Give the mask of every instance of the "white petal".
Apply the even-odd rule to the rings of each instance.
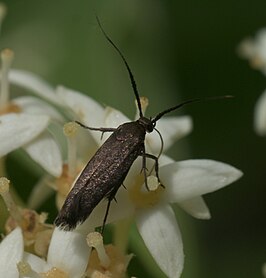
[[[183,269],[184,262],[183,245],[180,231],[176,221],[175,216],[170,206],[166,205],[167,206],[162,206],[152,209],[146,211],[137,216],[137,225],[140,233],[147,247],[152,255],[159,266],[167,276],[167,277],[174,278],[180,277]]]
[[[38,76],[30,72],[19,70],[11,69],[9,73],[9,79],[11,83],[22,87],[33,92],[34,93],[38,96],[51,102],[58,105],[61,105],[61,101],[59,100],[55,94],[54,88],[52,87],[45,81]]]
[[[130,122],[131,120],[126,117],[122,112],[111,107],[106,107],[104,113],[104,127],[109,128],[116,128],[120,125],[126,122]],[[111,133],[110,132],[106,132],[103,136],[102,142],[103,142],[109,137]]]
[[[51,118],[60,122],[64,121],[64,119],[60,113],[53,107],[52,106],[47,104],[46,102],[34,97],[28,96],[22,96],[24,97],[19,97],[12,100],[12,102],[19,106],[23,111],[24,113],[31,114],[36,114],[38,115],[43,114],[51,117]]]
[[[265,49],[266,45],[266,29],[264,28],[260,30],[259,30],[257,34],[256,35],[254,42],[254,46],[256,51],[257,56],[261,59],[261,62],[265,63],[266,61],[266,53]]]
[[[105,110],[105,114],[104,125],[105,127],[116,128],[120,125],[126,122],[131,122],[131,120],[125,116],[122,112],[111,107],[106,107]]]
[[[57,228],[55,228],[52,237],[48,252],[48,256],[47,259],[48,263],[63,270],[68,273],[70,277],[77,278],[81,276],[85,272],[87,265],[90,253],[90,249],[87,244],[84,236],[79,233],[74,231],[72,232],[68,232],[60,230]]]
[[[265,90],[258,100],[255,107],[255,115],[254,122],[255,130],[259,135],[264,136],[266,135],[266,90]]]
[[[56,89],[57,96],[61,99],[62,103],[71,109],[77,116],[82,123],[90,127],[94,127],[98,128],[103,126],[104,120],[104,108],[93,99],[79,92],[66,88],[62,86],[58,86]],[[101,132],[95,131],[91,133],[94,139],[98,142],[100,142]]]
[[[167,156],[163,154],[159,157],[159,167],[161,167],[168,164],[175,162],[173,159],[168,156]]]
[[[45,132],[40,135],[29,143],[24,146],[25,151],[29,154],[31,158],[43,167],[47,172],[56,177],[60,176],[62,172],[62,165],[63,163],[60,150],[57,144],[51,135],[47,132]]]
[[[263,277],[266,277],[266,264],[265,262],[262,266],[262,271]]]
[[[22,260],[24,244],[23,243],[22,231],[19,227],[15,229],[12,232],[4,238],[0,245],[0,277],[10,278],[14,278],[19,277],[19,274],[17,268],[17,263]]]
[[[31,268],[35,271],[39,273],[43,272],[47,272],[52,266],[50,265],[45,261],[39,257],[35,255],[25,252],[24,251],[23,257],[23,261],[24,261],[30,264]]]
[[[206,219],[206,220],[211,218],[210,212],[204,200],[200,195],[199,197],[195,197],[191,199],[181,202],[178,203],[179,206],[189,214],[194,217],[200,219]]]
[[[187,135],[187,134],[191,132],[192,128],[192,121],[191,117],[187,116],[182,116],[184,117],[168,117],[160,119],[156,124],[156,128],[158,129],[162,136],[163,140],[164,151],[165,151],[176,141]],[[146,140],[153,153],[157,153],[159,152],[161,148],[161,144],[162,144],[159,136],[157,132],[153,132],[146,135]]]
[[[209,160],[200,159],[198,160],[188,160],[169,164],[160,168],[160,177],[166,188],[165,197],[170,202],[178,202],[187,200],[207,193],[215,191],[225,186],[230,184],[238,179],[243,175],[241,171],[225,163]]]
[[[38,135],[47,127],[49,119],[46,115],[34,115],[20,114],[16,114],[10,113],[12,114],[6,114],[0,117],[0,157],[22,146],[27,143]]]
[[[58,86],[56,89],[56,93],[59,97],[61,99],[62,103],[69,107],[85,124],[87,124],[92,127],[98,127],[102,126],[104,117],[104,109],[100,104],[90,97],[79,92],[62,86]]]

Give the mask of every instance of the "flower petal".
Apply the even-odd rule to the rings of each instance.
[[[255,113],[254,124],[255,130],[259,135],[264,136],[266,135],[266,90],[265,90],[258,100],[255,107]]]
[[[175,216],[170,206],[166,205],[167,206],[162,206],[147,210],[141,212],[141,214],[137,215],[137,225],[140,233],[147,247],[152,255],[159,266],[165,273],[169,277],[180,277],[183,269],[184,262],[183,245],[180,231],[178,226],[176,220]]]
[[[46,102],[34,97],[28,96],[22,96],[24,97],[19,97],[12,100],[12,102],[19,106],[22,110],[24,113],[31,114],[36,114],[38,115],[43,114],[51,117],[51,118],[60,122],[64,122],[64,119],[60,113],[53,107],[52,106],[47,104]]]
[[[126,117],[122,112],[111,107],[106,107],[104,113],[105,111],[104,118],[104,124],[103,126],[107,128],[116,128],[120,125],[126,122],[130,122],[131,120]],[[110,136],[110,132],[108,132],[103,134],[102,142],[103,142]]]
[[[47,263],[46,261],[37,256],[30,253],[24,252],[23,257],[23,261],[27,261],[25,262],[29,263],[33,270],[39,273],[45,272],[49,270],[52,266],[48,264]]]
[[[29,154],[31,158],[44,168],[47,172],[56,177],[60,176],[62,172],[62,165],[63,163],[60,150],[57,144],[51,135],[47,132],[45,132],[40,135],[29,143],[24,146],[25,151]]]
[[[38,135],[47,127],[49,120],[48,116],[42,115],[35,115],[19,114],[9,113],[11,114],[6,114],[0,117],[0,157],[22,146],[27,143]]]
[[[30,72],[19,70],[11,69],[9,73],[9,79],[11,83],[19,86],[31,91],[36,94],[36,95],[53,103],[57,105],[61,105],[61,101],[59,100],[55,94],[54,88],[52,87],[45,81],[38,76]]]
[[[191,199],[181,202],[178,203],[179,206],[189,214],[194,217],[200,219],[210,219],[211,217],[209,209],[204,200],[200,195],[199,197],[195,197]]]
[[[105,127],[116,128],[120,125],[126,122],[131,122],[131,120],[125,116],[122,112],[111,107],[106,107],[105,110],[105,114],[104,125]]]
[[[104,109],[100,104],[90,97],[79,92],[62,86],[58,86],[56,89],[56,93],[65,105],[69,107],[85,124],[87,124],[92,127],[98,127],[102,126],[104,117]]]
[[[79,233],[74,231],[72,232],[68,232],[55,228],[52,237],[48,252],[47,262],[52,265],[61,269],[68,273],[70,277],[77,278],[81,276],[85,272],[87,265],[90,253],[90,249],[87,244],[84,236]]]
[[[90,127],[102,127],[104,122],[104,108],[93,99],[79,92],[66,88],[62,86],[58,86],[56,89],[56,95],[61,99],[62,103],[71,109],[77,116],[82,122],[84,124]],[[91,133],[93,137],[97,142],[101,142],[100,137],[101,139],[101,132],[95,131]]]
[[[0,245],[0,277],[10,278],[14,278],[19,277],[19,274],[17,268],[17,263],[22,260],[24,244],[23,243],[23,238],[21,228],[18,227],[15,229],[9,234],[4,238]]]
[[[183,116],[181,117],[168,117],[160,119],[156,124],[156,128],[158,129],[162,136],[164,145],[164,151],[165,151],[176,141],[187,135],[187,134],[191,132],[192,128],[192,120],[190,116]],[[156,132],[153,132],[146,135],[146,140],[153,153],[157,153],[160,151],[162,143],[161,142],[160,138]]]
[[[215,191],[225,186],[230,184],[240,178],[243,174],[241,171],[227,164],[212,160],[198,159],[200,160],[189,160],[168,164],[160,168],[160,176],[163,183],[166,187],[165,197],[168,202],[178,202],[187,200],[207,193]]]

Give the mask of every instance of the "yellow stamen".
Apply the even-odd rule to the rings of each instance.
[[[64,133],[67,138],[68,150],[68,172],[69,176],[74,177],[76,173],[77,163],[77,142],[76,138],[78,127],[78,125],[74,122],[70,122],[66,124],[65,124],[63,129]]]
[[[7,8],[5,4],[1,2],[0,5],[0,30],[1,32],[2,23],[5,17],[7,12]]]
[[[0,194],[2,197],[10,214],[18,223],[22,222],[22,217],[19,209],[15,203],[9,191],[10,186],[10,182],[7,178],[3,177],[1,177],[0,180]]]
[[[0,109],[3,109],[7,104],[9,100],[9,83],[8,76],[11,65],[14,58],[14,54],[12,50],[10,49],[5,49],[1,51],[1,57],[2,65],[1,76],[0,95]]]
[[[129,191],[129,196],[131,200],[134,204],[136,208],[147,208],[155,206],[160,200],[162,195],[164,191],[163,187],[159,185],[157,178],[152,176],[148,177],[148,186],[150,190],[151,191],[142,191],[143,185],[143,178],[140,174],[135,180],[134,184],[128,189]]]
[[[152,175],[150,176],[148,176],[147,179],[147,185],[149,190],[152,191],[156,191],[160,185],[160,183],[158,181],[157,177],[156,177]]]
[[[106,268],[110,265],[110,260],[107,254],[106,253],[103,242],[103,239],[101,234],[97,232],[93,232],[88,234],[86,240],[87,240],[87,244],[91,247],[94,247],[96,250],[100,261],[102,266]]]
[[[146,97],[140,97],[140,101],[143,114],[144,116],[146,111],[146,110],[149,104],[148,98]],[[136,115],[136,119],[140,118],[139,117],[139,113],[137,103],[137,101],[135,101],[136,109],[137,107]]]
[[[86,273],[88,277],[98,278],[115,277],[115,278],[120,277],[125,277],[127,267],[129,263],[132,258],[132,255],[124,255],[121,251],[120,249],[115,246],[111,245],[106,245],[105,248],[106,252],[110,259],[110,263],[108,267],[108,268],[102,266],[101,261],[100,261],[96,251],[94,249],[92,252],[89,260],[89,264]]]

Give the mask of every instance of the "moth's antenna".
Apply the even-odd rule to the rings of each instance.
[[[96,19],[101,30],[103,34],[108,41],[115,49],[118,53],[122,59],[127,69],[130,79],[133,90],[136,98],[139,111],[139,116],[142,117],[143,117],[143,115],[141,107],[140,97],[138,92],[136,83],[132,72],[123,54],[111,39],[106,33],[102,26],[98,16],[96,14]]]
[[[185,101],[175,106],[165,110],[161,112],[152,119],[152,123],[156,123],[160,118],[166,114],[184,106],[191,103],[203,101],[214,100],[220,99],[233,98],[233,96],[229,95],[225,95],[223,96],[219,96],[203,98],[198,98]]]

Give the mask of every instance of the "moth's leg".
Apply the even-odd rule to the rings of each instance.
[[[108,215],[110,208],[110,207],[112,200],[115,200],[116,203],[117,201],[115,197],[116,194],[120,186],[117,186],[113,188],[106,196],[106,197],[108,200],[108,201],[105,214],[103,222],[101,229],[101,234],[103,235],[104,230]]]
[[[142,167],[141,172],[143,172],[144,177],[144,181],[146,189],[149,191],[147,180],[147,173],[146,160],[145,147],[143,144],[142,149],[140,155],[141,157],[142,155]]]
[[[82,127],[86,129],[87,129],[95,131],[100,131],[102,132],[101,139],[102,139],[104,133],[107,132],[113,132],[117,129],[115,128],[107,128],[101,127],[99,128],[89,127],[85,125],[78,121],[74,121]]]
[[[105,214],[103,222],[101,229],[101,234],[103,235],[106,222],[110,207],[112,200],[113,199],[108,198],[108,201]]]
[[[146,165],[146,157],[154,160],[155,162],[155,173],[158,181],[161,186],[164,187],[164,186],[161,182],[159,176],[159,168],[158,157],[155,156],[151,154],[147,153],[143,152],[145,153],[142,153],[141,155],[143,158],[143,167],[144,171],[145,185],[148,190],[147,180]]]

